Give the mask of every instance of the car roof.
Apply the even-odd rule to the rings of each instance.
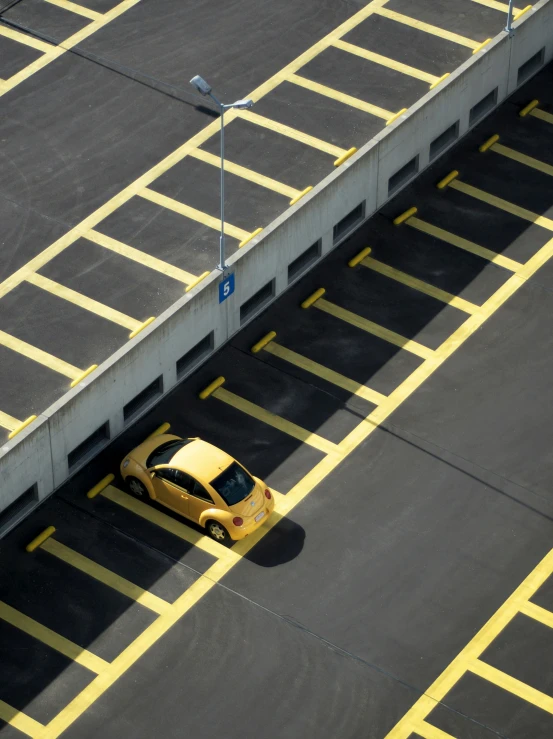
[[[210,482],[220,474],[226,468],[235,461],[232,456],[203,440],[197,439],[182,447],[172,458],[169,464],[189,474],[198,479],[206,482]]]

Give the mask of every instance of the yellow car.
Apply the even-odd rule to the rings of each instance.
[[[148,439],[133,450],[123,461],[120,468],[122,476],[131,494],[139,498],[150,498],[206,528],[209,535],[217,541],[227,544],[232,540],[239,540],[256,530],[267,520],[274,507],[274,499],[270,491],[260,479],[254,477],[232,457],[216,447],[198,438],[184,439],[174,435],[165,434]]]

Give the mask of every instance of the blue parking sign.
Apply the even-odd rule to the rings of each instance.
[[[219,284],[219,303],[224,302],[229,296],[233,294],[235,288],[235,284],[234,273],[231,273],[228,277]]]

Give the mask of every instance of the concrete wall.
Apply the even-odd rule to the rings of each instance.
[[[288,287],[288,265],[314,243],[320,241],[322,256],[336,246],[333,240],[333,227],[360,203],[364,203],[364,218],[368,217],[388,199],[388,179],[414,157],[418,157],[419,172],[429,164],[430,143],[450,126],[458,121],[460,137],[470,129],[469,114],[474,105],[497,87],[497,105],[516,89],[518,67],[544,47],[544,64],[553,58],[553,0],[542,0],[515,25],[516,33],[510,38],[503,32],[413,107],[395,123],[383,131],[293,207],[277,219],[256,238],[228,261],[236,281],[235,293],[222,304],[218,303],[219,272],[213,273],[107,361],[95,372],[48,409],[31,425],[0,449],[0,512],[36,484],[36,500],[44,498],[78,468],[68,469],[68,453],[109,421],[109,438],[113,439],[126,428],[122,407],[158,377],[163,377],[163,392],[169,391],[177,383],[176,364],[178,359],[213,331],[213,349],[220,348],[240,327],[240,306],[268,282],[274,280],[275,298]],[[109,440],[103,440],[79,461],[81,466]]]

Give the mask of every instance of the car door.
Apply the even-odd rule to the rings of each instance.
[[[187,480],[182,478],[184,474],[172,468],[164,467],[155,470],[152,479],[156,500],[162,504],[187,517],[189,516],[189,497],[188,490],[182,485],[187,483]],[[191,480],[188,476],[184,476],[184,478],[188,478],[188,482],[189,488],[191,485]]]
[[[201,514],[206,510],[215,507],[214,501],[204,486],[191,477],[192,484],[189,497],[189,517],[195,522],[199,523]]]

